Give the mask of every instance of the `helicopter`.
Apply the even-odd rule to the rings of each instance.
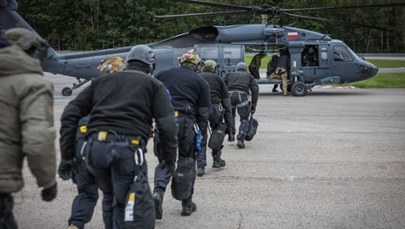
[[[289,90],[296,96],[305,96],[313,86],[325,84],[337,84],[365,80],[377,74],[378,68],[355,53],[343,42],[332,38],[325,34],[300,28],[268,24],[267,18],[281,13],[290,16],[298,16],[290,12],[303,11],[371,7],[382,7],[405,6],[405,4],[387,4],[340,7],[322,7],[298,9],[284,9],[268,6],[256,7],[192,0],[182,2],[231,9],[220,12],[155,16],[158,18],[169,18],[207,15],[212,16],[259,13],[262,15],[263,21],[259,24],[246,24],[223,26],[203,26],[161,41],[147,44],[154,50],[156,59],[155,73],[178,65],[178,57],[188,50],[193,48],[203,60],[212,59],[218,63],[219,76],[223,76],[229,72],[235,71],[237,63],[245,61],[246,45],[257,45],[265,47],[267,53],[269,47],[280,48],[288,48],[290,55],[291,68],[289,70]],[[61,74],[74,77],[78,80],[72,87],[66,87],[62,89],[62,95],[70,96],[74,90],[101,74],[96,68],[102,61],[111,56],[118,56],[125,58],[132,46],[102,50],[82,52],[62,55],[56,52],[53,48],[49,47],[48,52],[42,62],[44,71],[56,74]],[[18,6],[16,0],[0,0],[0,28],[4,30],[16,27],[20,27],[35,31],[17,12]],[[316,62],[308,65],[304,63],[303,58],[304,53],[311,48],[316,51]],[[280,84],[281,80],[261,79],[257,80],[259,84]],[[298,17],[306,17],[299,14]],[[314,19],[318,18],[308,17]]]

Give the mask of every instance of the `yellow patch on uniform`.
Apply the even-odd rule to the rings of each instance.
[[[87,126],[85,125],[81,126],[80,127],[80,132],[83,134],[87,133]]]
[[[130,193],[130,194],[128,198],[128,201],[135,201],[135,199],[136,197],[134,192]]]

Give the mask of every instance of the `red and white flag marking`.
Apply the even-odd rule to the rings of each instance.
[[[288,32],[288,39],[298,39],[299,37],[298,32]]]

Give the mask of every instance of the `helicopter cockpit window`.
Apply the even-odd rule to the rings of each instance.
[[[302,53],[302,66],[317,66],[319,65],[318,60],[318,46],[314,45],[306,45]]]
[[[227,66],[235,66],[239,63],[242,58],[241,50],[240,47],[224,47],[223,51],[224,59],[224,64]]]
[[[201,47],[200,53],[200,57],[204,60],[210,59],[215,61],[218,62],[218,48],[216,47]]]
[[[353,60],[351,56],[344,46],[335,46],[333,50],[334,52],[333,51],[334,60],[337,61],[341,61],[348,62]]]

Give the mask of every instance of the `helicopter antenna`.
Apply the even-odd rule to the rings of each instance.
[[[328,34],[324,34],[320,40],[323,40],[327,35]]]

